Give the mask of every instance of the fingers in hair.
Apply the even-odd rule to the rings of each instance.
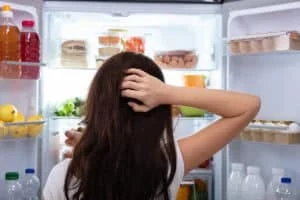
[[[127,73],[130,74],[135,74],[140,76],[143,77],[147,76],[147,73],[142,70],[135,68],[131,68],[127,70]]]

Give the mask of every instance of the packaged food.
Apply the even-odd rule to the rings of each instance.
[[[105,33],[107,34],[104,34],[98,37],[98,41],[100,45],[119,45],[121,43],[121,39],[118,35],[114,35],[110,33]]]
[[[61,65],[65,67],[87,67],[88,65],[88,61],[87,57],[88,53],[87,48],[87,42],[83,40],[66,40],[68,41],[64,41],[61,45]]]
[[[104,47],[105,46],[98,48],[98,56],[101,58],[108,58],[121,52],[123,50],[119,47],[108,46]]]
[[[188,74],[190,75],[185,75],[183,76],[184,84],[185,86],[190,87],[194,87],[205,88],[206,86],[205,81],[206,83],[206,77],[204,75]]]
[[[164,51],[156,52],[154,56],[154,60],[156,63],[158,65],[163,68],[195,68],[198,63],[198,56],[195,50],[174,50],[172,51]]]
[[[131,37],[127,37],[125,41],[124,50],[127,51],[138,53],[142,53],[142,55],[145,51],[145,39],[143,37],[137,36],[129,36]]]
[[[183,181],[181,184],[177,194],[176,200],[190,200],[190,196],[191,197],[194,185],[194,182],[190,181]]]

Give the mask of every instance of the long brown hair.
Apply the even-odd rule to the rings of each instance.
[[[159,79],[164,81],[163,74],[156,64],[150,59],[145,56],[138,54],[125,52],[116,55],[107,60],[98,71],[93,80],[90,88],[86,104],[85,121],[87,125],[84,133],[74,150],[73,158],[69,166],[65,180],[64,191],[67,200],[151,200],[159,197],[166,200],[170,200],[168,189],[174,177],[176,169],[176,151],[173,137],[171,107],[170,105],[161,105],[148,112],[142,113],[134,112],[127,104],[129,99],[121,97],[121,83],[125,75],[126,70],[133,67],[138,68]]]

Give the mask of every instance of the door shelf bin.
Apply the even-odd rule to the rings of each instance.
[[[40,67],[45,66],[45,64],[43,63],[24,62],[8,61],[1,61],[0,64],[0,79],[15,79],[38,80],[40,77]]]
[[[32,121],[30,122],[20,122],[8,123],[0,124],[0,140],[20,139],[29,138],[33,138],[37,137],[41,135],[44,129],[44,127],[45,121]]]
[[[296,50],[300,50],[300,36],[299,32],[293,31],[289,31],[287,32],[279,32],[259,34],[255,34],[242,37],[235,38],[229,39],[227,44],[230,55],[249,55],[254,54],[282,52]]]
[[[291,121],[271,121],[255,120],[243,131],[242,131],[240,135],[240,139],[249,141],[262,142],[278,144],[300,144],[300,127],[298,123]]]

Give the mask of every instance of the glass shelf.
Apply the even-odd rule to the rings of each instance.
[[[29,62],[6,61],[0,61],[0,80],[12,80],[10,79],[17,80],[38,80],[40,77],[40,71],[39,67],[43,67],[47,64],[43,63]]]
[[[9,61],[1,61],[0,64],[13,65],[19,65],[28,66],[43,67],[47,65],[45,63],[29,62],[25,62]]]
[[[213,170],[211,169],[207,169],[198,168],[191,170],[189,173],[189,175],[194,175],[192,174],[197,175],[213,175]]]
[[[6,123],[5,122],[4,127],[17,126],[21,126],[36,125],[42,125],[46,123],[46,121],[42,120],[41,121],[37,121],[23,122],[12,122]]]

